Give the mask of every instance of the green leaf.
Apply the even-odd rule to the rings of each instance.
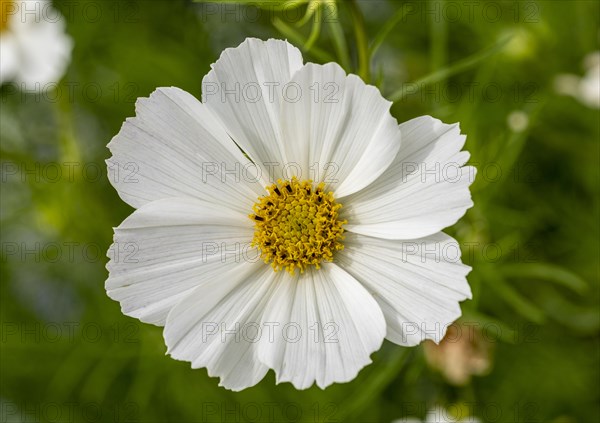
[[[340,410],[340,415],[336,417],[341,421],[348,421],[352,418],[358,416],[365,409],[369,406],[371,402],[381,395],[382,391],[396,378],[403,368],[409,361],[409,356],[413,350],[409,348],[403,348],[398,350],[390,360],[380,369],[372,374],[370,378],[365,381],[360,390],[346,402],[347,406]]]
[[[521,132],[510,132],[504,144],[497,154],[493,162],[497,164],[498,168],[509,174],[520,157],[529,136],[529,129]],[[510,178],[503,178],[491,184],[491,179],[481,178],[477,178],[475,190],[482,192],[481,200],[485,202],[489,202],[506,182]],[[523,111],[527,113],[530,127],[536,122],[547,101],[545,100],[534,104],[528,105]]]
[[[261,9],[278,11],[287,10],[298,7],[309,2],[309,0],[289,0],[285,1],[279,0],[263,0],[259,1],[253,0],[193,0],[194,2],[199,3],[208,3],[239,4],[262,8]]]
[[[493,290],[510,305],[521,315],[534,323],[541,324],[545,322],[545,314],[538,306],[530,301],[505,281],[501,274],[497,271],[495,266],[480,266],[480,271],[483,273],[482,280],[485,281],[488,287]]]
[[[503,274],[507,277],[530,278],[543,280],[564,286],[579,294],[587,292],[588,286],[585,281],[573,273],[561,267],[547,263],[515,263],[504,265],[501,269]]]
[[[508,43],[512,39],[512,35],[501,37],[497,42],[474,54],[456,62],[449,66],[432,73],[410,84],[404,86],[387,97],[394,103],[404,98],[407,93],[409,85],[413,94],[414,85],[419,90],[425,86],[441,81],[451,76],[467,70],[474,67],[483,61],[501,51]]]
[[[404,18],[407,12],[411,8],[401,7],[390,19],[386,21],[371,43],[369,47],[369,52],[371,57],[373,57],[387,37],[391,32],[396,25]]]
[[[516,332],[507,325],[499,320],[479,312],[468,310],[464,310],[460,322],[473,323],[477,323],[480,325],[479,329],[486,331],[486,335],[497,338],[497,339],[507,343],[514,344],[516,339]],[[489,330],[492,326],[495,330]]]

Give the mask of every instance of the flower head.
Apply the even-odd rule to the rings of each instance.
[[[340,219],[338,210],[342,205],[336,203],[332,192],[323,192],[324,185],[322,181],[317,187],[313,187],[312,181],[299,182],[295,176],[291,181],[280,181],[266,189],[270,194],[260,198],[253,208],[254,212],[250,217],[255,223],[255,235],[251,245],[259,248],[266,263],[271,263],[275,271],[285,268],[293,275],[296,268],[302,273],[311,265],[319,269],[319,263],[324,260],[332,262],[334,251],[343,249],[343,226],[347,221]]]
[[[28,91],[43,91],[48,83],[57,83],[63,75],[69,62],[73,43],[71,39],[65,32],[65,21],[58,11],[54,10],[49,0],[24,0],[16,1],[0,0],[0,84],[10,81],[15,82]]]
[[[560,74],[555,77],[554,84],[555,91],[562,95],[568,95],[574,97],[583,104],[590,108],[600,108],[600,51],[595,51],[590,53],[584,58],[583,65],[586,71],[585,75],[582,77],[572,74]]]
[[[299,50],[285,41],[248,39],[236,48],[226,49],[203,80],[203,102],[176,88],[160,88],[136,104],[136,117],[128,119],[109,145],[111,180],[122,199],[137,209],[115,231],[106,289],[110,297],[120,302],[123,313],[163,327],[169,355],[190,362],[194,368],[206,367],[226,388],[238,390],[257,384],[273,368],[279,382],[290,382],[300,390],[316,384],[320,387],[353,379],[385,339],[401,345],[415,345],[428,338],[440,342],[447,326],[461,315],[459,302],[471,296],[466,276],[470,268],[461,263],[458,243],[440,230],[456,222],[472,204],[469,189],[475,169],[463,166],[470,156],[461,150],[465,140],[457,125],[448,125],[426,116],[399,125],[389,112],[391,103],[355,75],[348,75],[336,64],[304,64]]]

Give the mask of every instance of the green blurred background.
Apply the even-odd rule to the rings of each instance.
[[[409,416],[421,419],[436,404],[458,417],[476,416],[483,422],[600,422],[599,355],[599,110],[557,91],[557,78],[564,74],[585,76],[584,58],[599,48],[600,2],[591,1],[369,1],[267,6],[166,1],[57,1],[53,4],[67,17],[67,31],[75,43],[68,71],[53,93],[25,94],[6,84],[1,87],[1,316],[0,402],[2,421],[138,422],[263,421],[387,422]],[[459,121],[479,174],[472,189],[475,205],[457,225],[446,230],[461,242],[465,262],[474,268],[469,278],[475,298],[462,304],[464,322],[481,329],[489,369],[459,384],[428,360],[423,347],[403,348],[386,342],[353,382],[298,392],[289,384],[275,385],[272,371],[259,385],[236,394],[218,387],[216,378],[166,356],[161,329],[122,315],[119,305],[104,294],[106,254],[115,227],[132,212],[108,182],[104,160],[110,156],[105,145],[134,111],[134,101],[161,86],[178,86],[200,97],[202,78],[223,48],[239,45],[247,36],[286,38],[302,49],[307,62],[335,61],[379,86],[385,97],[395,100],[392,113],[401,122],[426,113],[450,123]]]

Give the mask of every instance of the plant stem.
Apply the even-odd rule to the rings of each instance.
[[[347,45],[345,38],[343,29],[339,21],[339,16],[336,3],[332,2],[333,3],[326,3],[326,7],[331,7],[333,12],[332,18],[329,22],[332,36],[337,55],[343,68],[349,73],[351,69],[351,63]]]
[[[352,17],[355,32],[357,49],[358,49],[358,75],[367,83],[369,83],[370,77],[370,62],[368,42],[363,15],[356,1],[357,0],[350,0],[348,3]]]

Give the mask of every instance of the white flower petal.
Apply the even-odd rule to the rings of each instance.
[[[177,88],[159,88],[148,97],[139,99],[136,103],[136,117],[127,119],[120,131],[108,145],[113,155],[107,162],[109,167],[109,178],[123,200],[134,207],[139,207],[147,202],[163,198],[189,196],[221,204],[247,214],[258,196],[265,194],[259,181],[251,171],[252,166],[235,145],[209,109],[190,94]]]
[[[168,352],[173,358],[192,362],[192,368],[206,367],[209,375],[220,377],[220,386],[236,391],[255,385],[263,378],[269,369],[256,358],[256,343],[260,337],[259,324],[265,305],[274,287],[281,283],[281,273],[277,274],[267,265],[261,263],[243,263],[231,271],[219,275],[184,299],[169,313],[164,332],[165,341],[168,347]]]
[[[473,205],[469,189],[475,175],[475,168],[463,166],[469,158],[468,152],[460,151],[465,141],[465,136],[461,135],[458,125],[448,125],[428,116],[424,116],[407,122],[399,126],[402,133],[402,147],[391,166],[373,183],[363,190],[345,199],[343,203],[342,216],[350,222],[344,227],[349,231],[389,239],[413,239],[433,234],[455,223]]]
[[[111,259],[107,265],[109,272],[106,288],[108,295],[121,303],[123,313],[149,323],[164,325],[166,316],[172,307],[195,288],[206,284],[228,269],[238,266],[241,261],[253,259],[256,255],[248,247],[253,235],[253,225],[248,217],[238,212],[193,198],[171,198],[152,202],[135,211],[115,231],[114,242],[109,253]]]
[[[282,92],[294,73],[303,66],[303,59],[299,50],[285,41],[272,39],[265,41],[248,37],[239,47],[225,49],[218,60],[212,65],[212,69],[203,79],[203,101],[221,120],[232,138],[254,161],[262,167],[264,184],[268,184],[280,177],[283,164],[286,159],[283,155],[284,151],[284,142],[290,142],[282,138],[279,117],[282,98]]]
[[[0,35],[0,84],[13,80],[19,68],[19,56],[18,47],[14,35],[8,32],[5,34]]]
[[[459,302],[471,297],[471,290],[465,278],[471,267],[462,264],[460,260],[460,248],[457,242],[442,232],[424,238],[407,241],[389,240],[348,233],[344,242],[345,249],[337,253],[336,258],[340,265],[370,291],[383,310],[387,324],[387,339],[400,345],[414,346],[427,338],[439,342],[443,337],[447,327],[461,315]]]
[[[309,63],[295,74],[291,82],[300,88],[302,95],[298,102],[284,101],[282,108],[282,120],[283,138],[286,142],[286,157],[299,166],[288,167],[290,171],[300,178],[326,182],[339,198],[359,191],[380,176],[391,163],[400,147],[400,132],[397,121],[391,116],[389,110],[392,103],[384,99],[376,88],[365,84],[357,75],[347,75],[341,67],[334,63],[319,65]]]
[[[597,63],[588,70],[585,75],[580,81],[578,85],[578,98],[586,105],[591,108],[600,108],[600,63]],[[600,54],[596,53],[597,57]]]
[[[258,347],[258,356],[261,361],[276,371],[277,383],[290,382],[298,389],[306,389],[316,382],[317,386],[324,388],[335,382],[346,382],[353,379],[361,368],[370,363],[370,354],[380,348],[385,334],[385,321],[379,306],[364,288],[351,276],[333,263],[324,263],[321,269],[309,269],[305,274],[292,277],[288,274],[277,285],[263,316],[263,326],[273,328],[272,337],[262,335]]]

